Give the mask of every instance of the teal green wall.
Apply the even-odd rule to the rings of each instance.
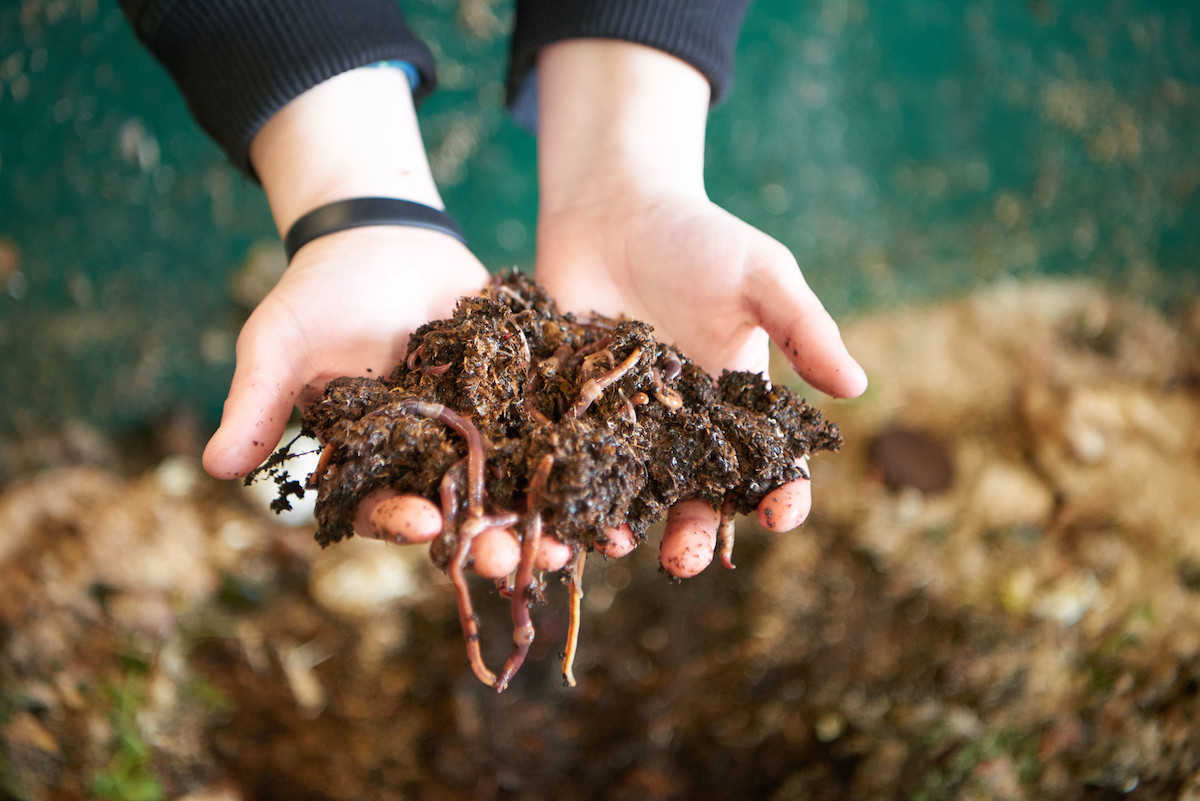
[[[709,186],[713,199],[790,245],[827,305],[842,314],[908,298],[955,293],[1006,275],[1090,273],[1161,304],[1196,295],[1200,245],[1200,5],[1193,0],[1102,2],[799,2],[762,0],[752,6],[741,41],[736,92],[710,119]],[[232,341],[247,312],[231,300],[230,280],[276,236],[260,191],[226,166],[219,151],[195,128],[167,76],[133,39],[113,0],[11,0],[0,5],[0,430],[41,428],[75,416],[113,429],[144,424],[180,405],[216,419],[232,369]],[[491,267],[531,264],[536,206],[533,139],[508,120],[501,108],[509,2],[410,0],[403,5],[414,26],[438,47],[443,87],[421,110],[435,174],[478,255]]]

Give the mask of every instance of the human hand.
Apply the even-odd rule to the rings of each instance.
[[[236,368],[219,430],[211,438],[204,455],[204,467],[217,478],[233,478],[244,475],[265,461],[279,441],[294,405],[303,406],[315,398],[330,379],[343,375],[383,377],[404,355],[410,333],[425,322],[449,316],[459,296],[476,293],[487,280],[486,270],[464,245],[446,234],[412,227],[382,226],[347,230],[315,240],[299,251],[276,287],[262,301],[244,325],[238,339]]]
[[[329,379],[344,375],[382,377],[404,356],[410,333],[425,322],[450,316],[458,297],[478,292],[489,279],[485,269],[463,244],[443,233],[405,226],[361,227],[318,238],[299,249],[279,283],[252,313],[238,338],[236,368],[220,426],[205,449],[204,466],[215,478],[243,477],[264,461],[278,444],[293,407],[314,400]],[[442,204],[428,167],[406,79],[398,70],[367,68],[340,74],[294,99],[263,126],[250,147],[251,160],[263,184],[281,236],[302,214],[339,199],[367,196],[400,197],[440,208]],[[442,531],[442,511],[425,499],[380,489],[360,503],[356,532],[400,543],[426,542]],[[481,534],[474,555],[475,568],[483,575],[494,575],[519,548],[511,531],[499,530]]]
[[[541,210],[539,215],[537,278],[565,310],[627,316],[653,324],[658,338],[673,343],[710,373],[727,369],[766,372],[769,338],[776,342],[797,371],[814,386],[834,396],[853,397],[865,390],[867,377],[843,346],[836,324],[806,284],[792,255],[784,246],[709,202],[703,186],[703,135],[709,84],[691,66],[660,52],[628,43],[579,40],[546,47],[539,60]],[[711,561],[722,514],[704,501],[684,501],[671,511],[660,555],[665,569],[677,576],[695,575]],[[768,530],[785,531],[802,524],[811,506],[810,481],[803,479],[779,487],[759,505],[759,521]]]

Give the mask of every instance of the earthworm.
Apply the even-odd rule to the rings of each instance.
[[[645,392],[640,391],[633,394],[630,398],[630,402],[634,407],[643,405],[649,402],[649,398]]]
[[[605,335],[593,343],[580,349],[573,354],[568,363],[573,364],[581,362],[588,356],[607,347],[612,341],[612,335]]]
[[[514,645],[501,673],[497,687],[498,692],[503,691],[523,663],[535,636],[535,631],[530,615],[531,598],[530,591],[533,581],[534,565],[541,538],[543,523],[539,504],[541,495],[554,462],[553,454],[547,454],[542,457],[530,482],[526,500],[526,520],[520,561],[517,567],[513,595],[510,601],[514,627],[513,632]]]
[[[473,671],[480,681],[489,686],[496,686],[496,677],[487,667],[483,661],[479,643],[478,619],[475,615],[469,589],[463,569],[469,553],[471,541],[479,531],[455,531],[458,516],[459,494],[458,484],[462,464],[461,460],[444,474],[440,486],[440,495],[442,503],[444,520],[444,533],[457,534],[458,540],[455,552],[447,567],[447,573],[455,590],[456,600],[468,658]]]
[[[732,559],[735,537],[735,507],[734,500],[731,495],[727,495],[723,503],[720,514],[720,521],[718,531],[718,538],[720,550],[720,555],[723,566],[728,569],[735,569]]]
[[[319,486],[320,480],[331,461],[335,451],[334,445],[328,443],[323,450],[315,469],[310,475],[306,483],[306,489],[315,489]]]
[[[476,526],[465,525],[458,531],[458,543],[454,554],[447,568],[447,574],[455,589],[457,603],[469,661],[473,671],[480,681],[495,688],[497,679],[494,673],[488,669],[482,658],[478,622],[478,618],[474,612],[470,593],[465,574],[465,568],[469,557],[471,544],[475,536],[482,530]]]
[[[566,650],[564,654],[562,665],[562,672],[566,686],[575,687],[576,683],[573,673],[573,664],[576,654],[580,623],[580,606],[583,595],[582,584],[583,569],[587,550],[579,546],[570,574],[570,614]]]
[[[418,361],[422,359],[423,355],[423,342],[409,354],[406,360],[406,366],[409,371],[414,371],[417,369]]]
[[[682,363],[677,355],[668,351],[668,358],[664,368],[663,376],[666,381],[673,381],[680,376],[682,368]]]
[[[422,371],[424,376],[441,376],[448,372],[451,368],[451,363],[444,363],[427,367]]]
[[[572,355],[573,351],[570,345],[563,343],[548,360],[542,363],[541,371],[548,377],[553,376],[566,360]]]
[[[465,463],[465,459],[458,461],[447,470],[440,483],[439,490],[444,521],[443,526],[445,531],[452,533],[456,531],[459,501],[459,484]]]
[[[523,393],[523,406],[527,414],[540,425],[545,425],[551,421],[538,410],[533,402],[533,395],[541,389],[545,378],[554,376],[565,360],[569,358],[573,352],[571,346],[564,343],[556,350],[554,354],[536,366],[531,363],[527,373],[527,378]]]
[[[655,388],[654,395],[657,400],[669,409],[674,410],[681,408],[684,403],[680,394],[674,390],[665,386],[662,382],[661,374],[657,367],[651,367],[651,374]]]
[[[478,623],[474,612],[464,571],[470,552],[471,543],[477,534],[490,527],[505,527],[517,521],[516,516],[510,513],[490,516],[484,514],[484,487],[485,455],[483,439],[475,425],[467,418],[440,404],[409,398],[398,403],[400,409],[442,422],[452,428],[463,437],[467,445],[468,517],[458,532],[458,544],[446,572],[455,588],[462,628],[472,669],[480,680],[489,686],[496,686],[496,676],[484,664],[479,647]],[[452,531],[457,514],[458,499],[457,478],[451,478],[452,469],[443,478],[441,490],[446,531]]]
[[[480,527],[480,531],[490,528],[508,528],[514,525],[520,521],[521,516],[514,512],[497,512],[487,515],[483,515],[478,518]]]
[[[598,377],[590,379],[581,388],[580,395],[570,411],[571,416],[578,418],[582,416],[596,399],[600,397],[604,389],[616,382],[636,366],[642,354],[642,347],[635,347],[625,360],[610,371]]]
[[[602,350],[595,352],[585,357],[579,371],[579,379],[581,384],[586,383],[593,375],[596,371],[596,363],[602,359],[607,360],[608,364],[615,364],[616,361],[611,351],[606,348]]]
[[[536,366],[531,363],[528,369],[524,388],[522,405],[527,415],[538,425],[547,425],[550,421],[536,406],[533,401],[533,396],[541,387],[543,380],[543,376]]]
[[[637,422],[636,412],[634,406],[626,396],[622,390],[618,387],[616,391],[618,395],[621,399],[623,404],[622,411],[628,422],[633,423]]]
[[[675,410],[681,408],[683,404],[682,397],[675,390],[664,387],[655,392],[656,399],[671,410]]]
[[[468,450],[468,509],[472,518],[482,517],[484,510],[484,479],[485,455],[483,442],[480,432],[470,420],[441,404],[410,398],[402,401],[397,405],[400,409],[431,419],[439,420],[452,428],[465,439]]]
[[[478,618],[474,612],[465,573],[472,543],[478,534],[490,527],[505,527],[515,522],[515,515],[504,515],[492,516],[483,515],[469,518],[459,530],[456,551],[446,571],[454,587],[469,661],[473,671],[480,681],[491,687],[497,687],[497,677],[484,663],[480,648]]]

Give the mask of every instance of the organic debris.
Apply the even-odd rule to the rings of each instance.
[[[208,801],[290,798],[330,801],[567,797],[583,799],[709,798],[1072,801],[1200,798],[1200,439],[1200,305],[1171,318],[1081,282],[1002,283],[961,300],[879,312],[843,326],[845,342],[873,380],[870,394],[837,410],[847,445],[814,475],[817,504],[801,536],[779,536],[738,519],[738,571],[710,572],[666,589],[652,559],[587,559],[579,692],[556,687],[559,617],[566,617],[567,594],[550,593],[523,673],[499,696],[463,670],[453,591],[418,550],[358,537],[322,552],[302,530],[254,513],[235,489],[201,475],[198,458],[173,456],[141,475],[32,463],[0,491],[0,789],[20,799],[169,798]],[[885,485],[869,443],[899,425],[932,438],[954,467],[951,483],[939,492]],[[4,455],[80,453],[74,433],[57,446],[49,437],[4,442]],[[478,609],[485,632],[502,626],[509,610],[490,597]],[[101,443],[130,464],[146,459],[144,442]]]
[[[515,272],[496,278],[482,295],[461,298],[453,318],[428,323],[411,336],[407,359],[387,379],[339,378],[304,413],[304,431],[324,443],[323,459],[308,484],[319,487],[317,540],[324,546],[352,535],[357,505],[373,490],[386,488],[440,502],[446,524],[430,553],[455,584],[470,661],[479,680],[502,691],[523,661],[534,634],[528,610],[535,597],[534,559],[543,529],[571,546],[572,625],[563,673],[570,684],[584,553],[625,523],[640,540],[676,501],[699,498],[726,512],[750,513],[774,488],[803,476],[802,458],[816,451],[837,449],[842,441],[836,427],[794,394],[748,372],[726,372],[716,381],[677,350],[653,339],[651,326],[640,322],[563,314],[532,280]],[[511,593],[515,646],[499,677],[490,671],[480,657],[477,624],[464,574],[473,538],[488,528],[519,525],[523,545],[520,563],[505,592]],[[721,559],[729,566],[733,527],[726,525]],[[281,481],[282,500],[300,490],[299,483]]]

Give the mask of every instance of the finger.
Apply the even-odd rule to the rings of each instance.
[[[805,477],[784,484],[769,493],[758,505],[757,516],[759,524],[764,528],[773,532],[785,532],[797,528],[806,520],[812,506],[811,481]]]
[[[789,251],[777,243],[771,243],[754,256],[755,262],[747,277],[747,298],[760,324],[781,350],[797,373],[818,390],[836,397],[856,397],[865,391],[868,381],[862,367],[851,357],[842,340],[838,326],[809,287]]]
[[[219,427],[206,446],[202,461],[206,471],[215,478],[226,479],[243,476],[261,464],[279,443],[304,382],[295,368],[300,341],[298,331],[286,322],[251,316],[238,339],[236,368]]]
[[[719,514],[712,504],[702,500],[689,500],[680,502],[671,507],[661,545],[660,562],[667,572],[678,578],[688,578],[697,575],[711,563],[716,544]]]
[[[473,557],[472,569],[479,575],[488,579],[498,579],[507,576],[516,569],[520,560],[520,544],[511,530],[504,528],[488,528],[478,534],[471,543],[471,553]]]
[[[609,558],[618,558],[626,556],[633,551],[637,543],[632,531],[627,523],[608,530],[604,538],[595,540],[593,544],[598,552]]]
[[[573,552],[572,548],[553,536],[543,536],[539,541],[539,546],[535,561],[535,567],[539,570],[551,572],[562,570],[567,564],[571,557]]]
[[[443,521],[441,513],[437,506],[423,497],[412,495],[403,495],[391,490],[376,490],[367,496],[358,506],[354,526],[355,533],[361,536],[386,540],[399,544],[412,544],[428,542],[437,537],[442,531]]]

